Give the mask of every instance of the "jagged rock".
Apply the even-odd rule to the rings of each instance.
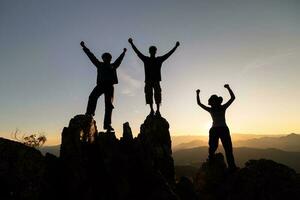
[[[194,177],[194,182],[197,192],[202,195],[205,199],[209,199],[215,197],[217,193],[218,195],[220,192],[220,186],[225,180],[227,167],[225,163],[223,154],[219,153],[218,153],[210,160],[206,160],[208,161],[204,162],[196,175],[195,179]]]
[[[87,115],[78,115],[71,119],[68,127],[63,129],[61,141],[60,156],[63,166],[62,170],[64,175],[64,184],[68,186],[65,189],[70,198],[76,198],[80,197],[83,198],[85,194],[82,191],[88,184],[89,179],[88,176],[89,169],[87,164],[88,158],[86,151],[85,145],[94,143],[97,132],[97,128],[95,120],[91,116]]]
[[[234,172],[231,172],[227,170],[223,155],[220,153],[215,156],[214,160],[203,163],[196,176],[194,182],[196,188],[202,199],[216,200],[219,199],[244,200],[263,200],[267,199],[271,200],[288,199],[297,199],[300,195],[300,177],[294,170],[284,165],[275,162],[271,160],[259,159],[261,160],[251,160],[246,163],[245,167]]]
[[[123,136],[120,140],[128,141],[132,141],[133,139],[132,131],[130,127],[128,122],[127,122],[123,124]]]
[[[141,142],[144,148],[147,153],[151,158],[153,162],[153,166],[160,171],[171,186],[174,187],[175,183],[175,176],[174,163],[172,155],[171,140],[169,130],[169,123],[164,118],[157,116],[153,117],[149,115],[141,126],[140,135],[139,133],[138,138]]]
[[[78,115],[76,116],[70,120],[69,125],[68,127],[63,129],[61,141],[60,157],[65,158],[63,159],[70,157],[81,157],[82,151],[81,153],[82,148],[81,148],[83,143],[93,143],[95,139],[95,137],[97,133],[97,128],[95,120],[90,116],[88,115]]]
[[[245,164],[245,168],[241,169],[236,175],[232,181],[231,179],[232,184],[231,189],[228,193],[230,194],[231,199],[236,200],[240,199],[249,200],[255,199],[260,200],[268,199],[271,200],[294,199],[298,199],[300,196],[300,178],[294,170],[282,164],[277,163],[271,160],[262,159],[258,160],[250,160]]]
[[[174,175],[174,171],[168,122],[162,118],[147,118],[141,128],[141,133],[134,139],[128,122],[123,125],[123,136],[120,140],[116,138],[114,133],[108,132],[97,132],[95,121],[88,116],[80,115],[75,117],[71,120],[68,128],[64,128],[62,135],[61,158],[64,168],[65,177],[64,186],[66,184],[67,198],[104,199],[150,199],[167,199],[165,200],[177,199],[176,195],[173,191]]]

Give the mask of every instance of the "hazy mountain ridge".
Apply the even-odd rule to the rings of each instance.
[[[207,144],[208,143],[202,140],[193,140],[193,141],[182,143],[179,144],[175,146],[172,147],[173,151],[181,150],[182,149],[186,149],[193,148],[201,146],[206,146]]]
[[[261,148],[274,148],[281,149],[287,151],[295,151],[300,152],[300,134],[297,134],[293,133],[288,135],[280,137],[270,137],[256,138],[243,141],[236,141],[236,146],[243,146]]]
[[[234,134],[232,135],[233,147],[247,147],[264,149],[269,148],[282,149],[280,150],[289,151],[300,152],[300,134],[293,133],[286,135],[271,136],[259,135],[254,135],[250,139],[251,135]],[[183,149],[198,147],[203,146],[207,146],[208,142],[207,143],[208,137],[201,136],[197,137],[193,136],[180,136],[180,138],[174,137],[175,141],[173,144],[173,150],[175,151]],[[181,144],[180,141],[184,141]]]
[[[172,143],[173,147],[178,145],[182,143],[186,143],[190,142],[194,140],[202,140],[203,142],[207,142],[208,140],[208,134],[202,135],[204,134],[198,135],[184,135],[172,136]],[[235,133],[231,133],[232,142],[233,141],[241,141],[248,140],[256,138],[257,139],[267,137],[271,137],[276,138],[283,137],[288,135],[290,134],[281,134],[277,135],[267,134],[269,135],[263,134],[247,134]]]
[[[238,166],[243,167],[246,161],[250,159],[270,159],[275,161],[289,166],[299,172],[300,172],[300,152],[290,152],[272,148],[264,149],[253,148],[245,147],[235,147],[234,150],[235,159]],[[174,160],[176,165],[181,166],[190,166],[199,167],[201,163],[206,161],[208,153],[208,147],[199,147],[179,150],[173,153]],[[219,152],[225,153],[221,145],[219,148]]]
[[[56,156],[59,156],[60,149],[60,145],[55,145],[53,146],[44,146],[39,148],[38,150],[40,150],[42,154],[50,153]]]

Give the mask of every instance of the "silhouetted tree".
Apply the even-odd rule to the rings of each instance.
[[[17,129],[13,134],[13,138],[18,141],[26,145],[27,146],[35,148],[42,147],[47,140],[46,136],[45,135],[40,133],[38,134],[33,134],[27,135],[23,134],[21,138],[19,137],[18,136],[19,132]]]

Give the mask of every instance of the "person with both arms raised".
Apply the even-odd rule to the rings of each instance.
[[[86,113],[88,115],[94,116],[96,108],[98,98],[103,94],[105,99],[105,107],[104,124],[103,128],[109,131],[115,131],[111,125],[111,121],[112,111],[114,107],[113,105],[114,89],[114,84],[118,83],[117,73],[117,69],[120,65],[125,55],[127,49],[124,48],[122,53],[112,64],[111,61],[112,57],[110,53],[105,53],[101,55],[103,62],[99,61],[91,51],[86,47],[83,41],[79,44],[82,46],[83,50],[97,69],[97,84],[91,93],[89,97]]]
[[[160,85],[161,77],[161,70],[162,64],[168,57],[172,55],[180,44],[181,43],[177,42],[176,43],[175,47],[166,54],[162,56],[156,57],[156,53],[157,49],[155,46],[150,46],[149,50],[150,56],[150,57],[143,55],[137,48],[134,44],[132,38],[129,38],[128,42],[130,43],[133,49],[139,58],[143,61],[144,65],[145,75],[145,84],[144,93],[145,91],[146,104],[150,104],[150,116],[154,116],[153,101],[153,89],[154,91],[154,97],[157,108],[156,115],[160,116],[160,112],[161,96],[161,89]]]
[[[229,129],[226,123],[225,116],[226,111],[228,107],[232,104],[235,99],[235,96],[228,83],[223,86],[228,90],[230,95],[230,99],[226,103],[222,105],[223,98],[214,94],[210,97],[208,101],[209,107],[201,103],[199,94],[200,94],[199,88],[196,93],[197,104],[203,109],[210,113],[213,121],[212,127],[209,131],[209,161],[213,160],[216,151],[218,147],[219,140],[220,138],[225,152],[228,166],[231,171],[235,171],[237,169],[234,158],[233,153],[232,143]]]

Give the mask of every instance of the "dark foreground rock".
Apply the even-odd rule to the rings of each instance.
[[[228,170],[224,161],[224,156],[220,153],[215,156],[214,160],[203,163],[196,176],[194,179],[194,186],[198,194],[201,199],[214,200],[222,199],[239,200],[267,200],[298,199],[300,196],[300,176],[292,169],[284,165],[275,162],[271,160],[262,159],[258,160],[250,160],[246,163],[244,168],[238,170],[233,172]]]
[[[33,148],[25,146],[24,144],[2,138],[0,138],[0,199],[38,199],[52,199],[59,196],[60,191],[60,179],[59,172],[60,166],[58,158],[52,155],[48,154],[44,156],[37,150]],[[47,192],[48,196],[44,196]]]
[[[98,132],[94,120],[84,115],[78,115],[71,120],[68,128],[63,129],[60,157],[64,167],[66,196],[68,198],[101,199],[171,199],[178,199],[173,190],[175,186],[174,173],[174,167],[171,148],[171,142],[168,123],[164,118],[158,117],[147,117],[143,124],[139,135],[134,139],[128,123],[125,123],[123,129],[123,136],[120,140],[116,138],[114,133]]]
[[[0,138],[0,200],[13,199],[37,200],[42,199],[80,199],[91,200],[95,199],[106,200],[192,200],[250,200],[254,199],[259,200],[298,199],[300,195],[300,182],[299,175],[293,170],[288,167],[270,160],[251,160],[246,163],[245,167],[234,172],[228,171],[222,154],[216,154],[213,160],[204,162],[193,179],[182,177],[175,181],[174,166],[171,148],[171,142],[168,123],[163,117],[147,117],[141,127],[140,134],[134,138],[128,123],[123,124],[123,135],[120,139],[116,138],[114,133],[98,132],[96,124],[93,118],[85,115],[79,115],[74,117],[63,131],[59,158],[50,154],[42,155],[38,150],[26,146],[20,143]]]
[[[292,199],[300,199],[300,176],[292,169],[284,165],[275,162],[271,160],[262,159],[260,160],[250,160],[246,163],[244,168],[239,171],[234,178],[232,182],[232,186],[228,192],[233,200],[244,199],[244,200],[259,199],[269,199],[273,200]]]

